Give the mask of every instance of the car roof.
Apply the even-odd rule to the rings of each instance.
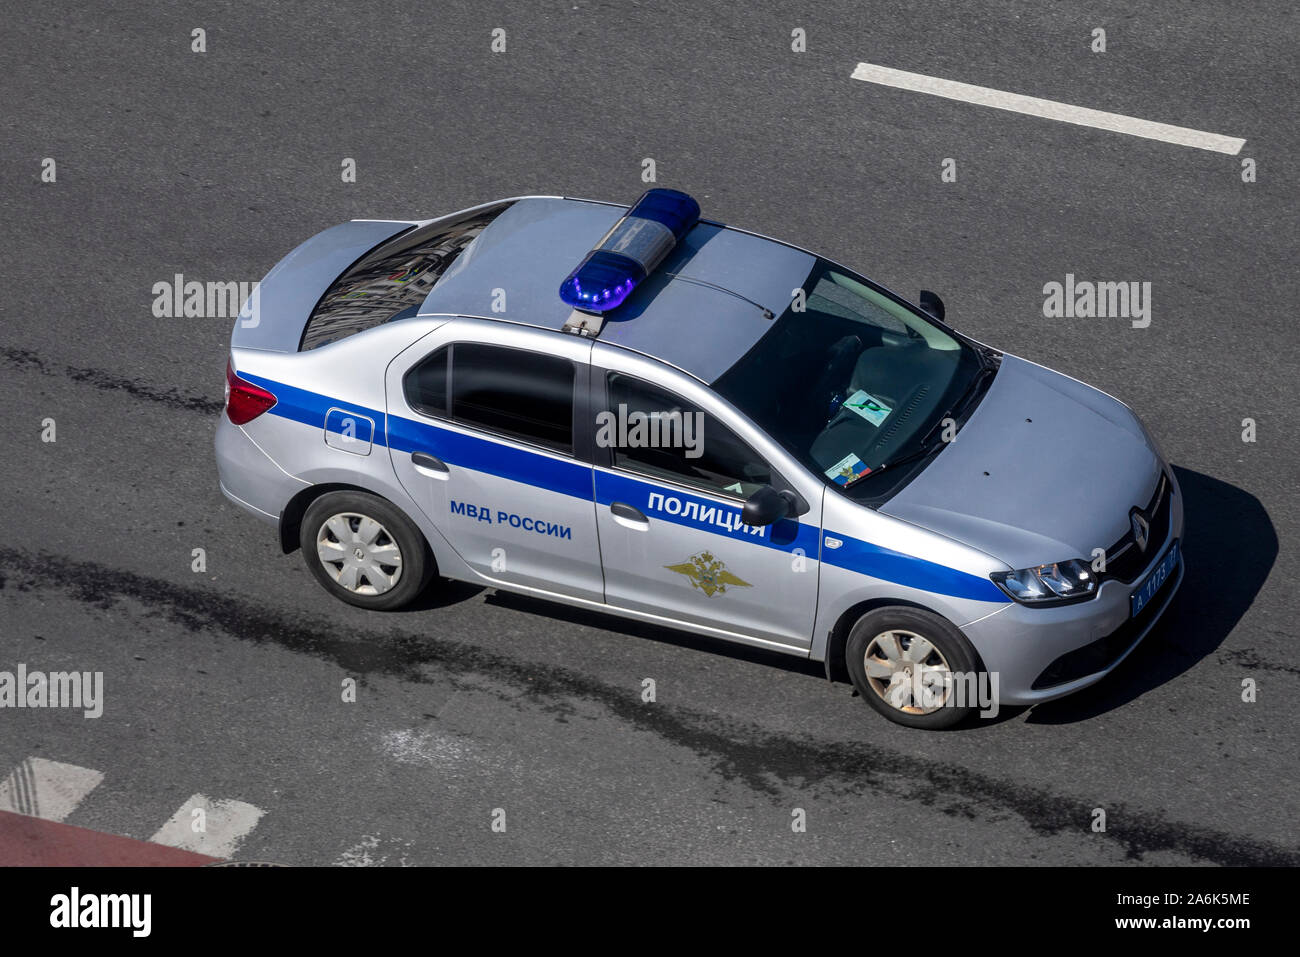
[[[804,250],[710,221],[700,221],[682,239],[650,277],[641,283],[619,308],[608,314],[598,340],[661,359],[708,383],[715,381],[771,329],[773,321],[762,310],[780,317],[813,268],[815,257]],[[454,261],[427,296],[419,312],[496,318],[559,331],[574,310],[559,298],[559,285],[629,208],[613,204],[557,197],[530,197],[517,200],[496,218]],[[493,310],[497,289],[504,291],[504,311]]]

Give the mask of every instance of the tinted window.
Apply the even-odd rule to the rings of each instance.
[[[574,366],[569,360],[527,351],[470,343],[457,343],[452,350],[452,416],[457,421],[567,452],[572,452],[572,429]]]
[[[443,347],[406,373],[404,381],[404,390],[407,401],[411,407],[424,414],[445,417],[447,413],[447,385],[450,348]]]
[[[614,466],[669,479],[717,493],[745,498],[762,485],[771,484],[771,471],[761,457],[724,425],[690,402],[639,379],[617,373],[608,374],[609,410],[597,426],[608,425],[597,432],[597,442],[613,447]]]

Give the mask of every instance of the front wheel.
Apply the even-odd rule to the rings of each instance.
[[[977,699],[968,693],[980,687],[976,652],[956,627],[936,614],[916,608],[897,606],[873,610],[860,618],[851,631],[845,648],[846,665],[854,686],[867,703],[890,720],[909,727],[934,730],[954,726],[976,710]]]
[[[350,604],[373,610],[392,610],[410,603],[426,586],[434,564],[423,536],[409,518],[387,500],[364,492],[340,491],[325,494],[311,504],[300,523],[300,543],[305,560],[314,577],[334,596]]]

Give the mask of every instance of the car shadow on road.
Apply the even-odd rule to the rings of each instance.
[[[451,579],[441,579],[428,587],[416,600],[394,613],[399,615],[431,611],[460,604],[484,593],[485,603],[552,620],[681,647],[687,647],[824,678],[823,664],[755,646],[741,645],[701,633],[629,619],[609,612],[580,608],[544,598]]]
[[[527,595],[498,590],[485,598],[486,603],[573,624],[683,648],[687,648],[821,678],[825,682],[825,672],[822,664],[776,651],[732,642],[697,632],[628,619],[609,613],[579,608]]]
[[[472,598],[488,589],[487,586],[444,578],[431,582],[418,597],[409,604],[400,609],[401,614],[435,610],[459,604]]]
[[[1177,467],[1173,468],[1184,497],[1185,525],[1183,545],[1185,576],[1179,593],[1156,627],[1113,673],[1096,685],[1065,698],[1033,707],[1026,719],[1027,723],[1062,724],[1085,720],[1124,705],[1185,672],[1218,649],[1253,602],[1272,569],[1279,551],[1275,528],[1262,504],[1251,494],[1205,474]]]

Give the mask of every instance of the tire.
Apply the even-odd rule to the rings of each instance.
[[[393,610],[409,604],[423,591],[437,566],[421,532],[400,509],[379,496],[357,491],[337,491],[324,494],[312,503],[302,518],[299,540],[307,567],[324,588],[338,599],[358,607],[375,610]]]
[[[943,668],[952,673],[976,674],[979,670],[978,657],[966,637],[947,620],[929,611],[905,606],[893,606],[869,611],[855,623],[846,642],[845,663],[853,684],[865,702],[890,720],[907,727],[935,730],[954,726],[979,709],[972,705],[958,707],[952,704],[957,695],[950,684],[946,690],[937,682],[928,693],[925,680],[940,680]],[[927,678],[915,678],[918,653]],[[929,643],[930,651],[917,644],[918,639]],[[867,661],[869,653],[873,664],[869,675]]]

